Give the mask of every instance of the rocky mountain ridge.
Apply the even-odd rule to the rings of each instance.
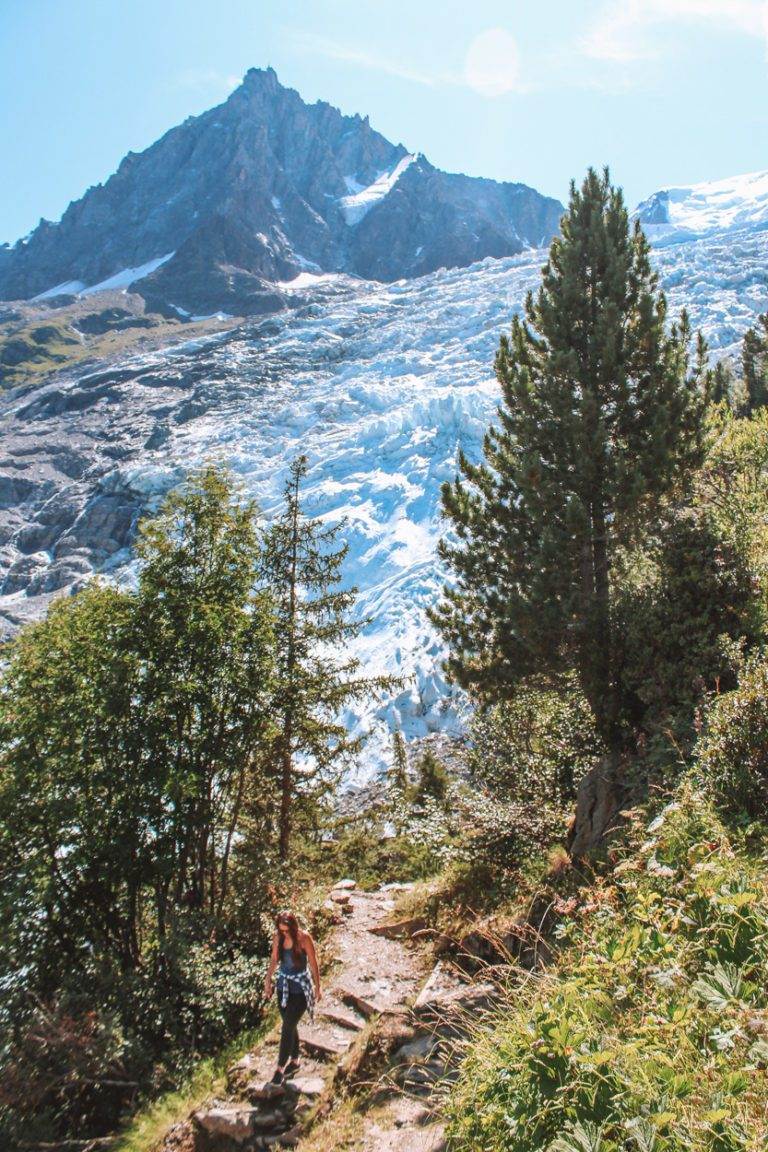
[[[346,116],[325,102],[307,105],[296,92],[281,85],[273,69],[251,70],[225,103],[182,123],[140,154],[128,153],[113,176],[70,205],[59,223],[42,222],[28,238],[0,250],[0,299],[75,296],[103,285],[129,287],[143,295],[150,309],[182,316],[224,311],[239,316],[276,312],[293,300],[284,288],[299,275],[334,272],[383,281],[424,275],[442,267],[466,266],[486,257],[506,257],[549,241],[557,229],[563,205],[525,186],[440,172],[423,156],[389,142],[361,116]]]

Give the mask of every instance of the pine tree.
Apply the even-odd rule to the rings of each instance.
[[[393,734],[393,763],[390,773],[390,780],[393,790],[404,796],[407,792],[409,785],[408,762],[408,753],[402,732],[398,727]]]
[[[768,312],[758,317],[757,326],[746,331],[742,348],[742,365],[746,394],[746,414],[750,414],[757,409],[768,405]]]
[[[709,375],[709,398],[713,404],[725,403],[729,408],[733,406],[734,380],[733,371],[730,364],[724,360],[719,360]]]
[[[279,853],[281,861],[289,857],[296,804],[317,797],[324,786],[328,786],[336,764],[340,765],[360,748],[361,740],[350,736],[338,716],[345,705],[391,685],[389,679],[359,677],[359,661],[343,652],[346,645],[359,634],[367,621],[350,619],[358,590],[338,588],[348,547],[338,542],[342,524],[325,528],[320,520],[305,517],[301,503],[301,484],[307,472],[307,457],[301,456],[292,464],[285,490],[283,512],[265,534],[263,577],[276,603],[276,631],[279,647],[275,715],[278,732],[273,749],[273,769],[280,797],[279,826]]]
[[[414,793],[414,800],[417,805],[431,799],[440,804],[444,803],[448,794],[449,778],[445,767],[429,748],[423,754],[417,766],[417,778]]]
[[[590,169],[579,191],[572,184],[569,208],[562,221],[562,235],[553,241],[538,294],[527,297],[524,317],[514,316],[510,336],[503,335],[494,366],[502,391],[498,426],[491,427],[484,441],[484,461],[477,466],[460,454],[461,477],[443,487],[443,508],[455,534],[439,545],[455,579],[431,617],[450,644],[449,673],[487,702],[511,695],[522,676],[576,669],[602,738],[614,750],[620,746],[619,641],[612,616],[612,577],[618,552],[637,542],[665,496],[688,477],[701,456],[706,348],[700,336],[691,365],[689,323],[685,315],[667,331],[667,306],[649,262],[649,246],[638,224],[631,230],[621,191],[612,187],[607,170],[601,175]]]

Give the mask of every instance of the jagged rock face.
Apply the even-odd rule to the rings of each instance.
[[[129,153],[106,184],[93,188],[69,207],[58,225],[43,221],[28,240],[0,252],[0,298],[27,299],[59,285],[94,285],[120,272],[172,255],[161,267],[140,279],[140,291],[154,307],[176,306],[190,312],[221,309],[240,315],[274,311],[286,302],[273,286],[314,264],[322,271],[350,271],[362,277],[389,280],[426,273],[440,267],[464,266],[487,256],[508,256],[550,239],[557,229],[563,206],[527,187],[445,174],[374,131],[366,118],[345,116],[325,102],[306,105],[295,91],[281,87],[273,70],[251,70],[226,103],[173,129],[142,154]]]

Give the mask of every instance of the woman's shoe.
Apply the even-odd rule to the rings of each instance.
[[[275,1072],[270,1082],[274,1085],[279,1086],[283,1085],[285,1079],[285,1075],[283,1071],[278,1067]]]
[[[294,1059],[291,1059],[285,1068],[285,1078],[288,1079],[290,1078],[300,1071],[301,1065],[299,1061]]]

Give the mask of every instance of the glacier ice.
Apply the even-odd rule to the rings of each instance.
[[[268,517],[277,509],[290,462],[301,451],[310,459],[304,495],[307,511],[331,523],[345,519],[349,554],[344,579],[359,588],[358,611],[371,619],[356,642],[356,652],[368,673],[396,673],[403,681],[388,698],[349,708],[345,720],[354,731],[374,733],[351,779],[362,780],[381,769],[391,757],[390,731],[397,726],[410,738],[460,730],[466,706],[441,672],[442,648],[426,618],[425,609],[436,600],[443,578],[435,553],[440,530],[440,483],[455,474],[458,448],[476,458],[499,396],[491,365],[499,337],[538,280],[545,252],[531,249],[521,255],[386,285],[348,279],[302,278],[306,298],[300,308],[176,347],[134,356],[127,363],[167,373],[191,371],[202,354],[214,400],[202,411],[169,422],[161,444],[115,466],[116,483],[142,493],[151,504],[189,468],[212,458],[228,462]],[[733,351],[744,330],[768,304],[768,233],[749,227],[656,248],[653,259],[675,315],[685,305],[717,356]]]

